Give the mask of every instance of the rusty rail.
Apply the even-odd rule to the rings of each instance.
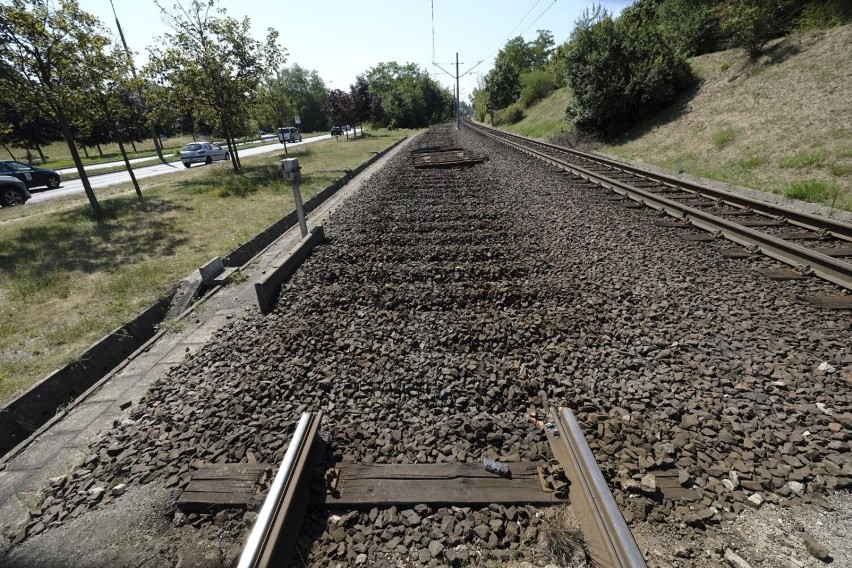
[[[251,532],[239,561],[238,568],[259,568],[288,566],[290,557],[296,545],[302,522],[310,500],[310,483],[314,461],[320,452],[320,444],[315,443],[323,412],[304,412],[301,417],[284,458],[270,489],[254,527]]]
[[[788,241],[672,200],[555,157],[530,147],[536,145],[563,152],[574,156],[583,154],[584,159],[607,165],[606,161],[595,156],[501,132],[468,122],[468,126],[481,133],[617,193],[622,196],[711,232],[718,232],[726,238],[745,247],[756,247],[763,254],[794,267],[809,267],[817,276],[852,291],[852,264]],[[723,196],[728,201],[743,204],[746,200],[755,211],[768,208],[776,215],[783,215],[786,220],[807,228],[817,228],[845,240],[852,238],[852,225],[838,221],[802,213],[713,189],[693,184],[687,188],[701,187],[703,192]],[[642,172],[641,177],[650,180],[651,172]],[[686,182],[680,182],[679,187],[687,187]],[[636,176],[638,168],[631,168]]]
[[[571,505],[580,524],[587,546],[587,552],[594,566],[605,568],[644,568],[646,564],[632,535],[615,501],[575,418],[569,409],[561,408],[553,414],[545,431],[556,459],[561,463],[570,482],[569,494]]]

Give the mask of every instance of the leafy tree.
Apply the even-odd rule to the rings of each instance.
[[[177,2],[170,11],[159,5],[164,18],[173,31],[164,35],[159,45],[149,48],[150,60],[145,72],[150,79],[161,86],[173,89],[183,109],[194,108],[204,109],[217,119],[217,124],[228,143],[235,172],[240,172],[241,166],[234,137],[249,130],[249,109],[256,102],[263,81],[284,62],[285,53],[277,44],[278,32],[270,28],[263,43],[252,38],[248,17],[240,21],[227,16],[226,9],[215,7],[215,0],[204,3],[194,1],[187,7]]]
[[[656,8],[656,19],[659,32],[669,46],[679,53],[687,57],[712,52],[721,47],[723,36],[717,12],[718,0],[663,0]]]
[[[783,34],[796,14],[798,6],[794,0],[728,0],[720,6],[719,11],[722,31],[729,35],[733,45],[743,48],[754,59],[761,54],[770,40]]]
[[[358,75],[354,84],[350,85],[350,97],[352,106],[353,124],[363,124],[364,122],[372,120],[374,104],[373,103],[374,96],[370,91],[370,85],[366,78],[362,75]]]
[[[447,119],[452,116],[454,96],[415,64],[411,63],[401,65],[396,62],[383,62],[367,71],[366,76],[370,91],[374,95],[373,108],[373,120],[380,124],[401,128],[421,128]],[[375,101],[381,100],[380,111]]]
[[[551,72],[543,70],[535,70],[522,75],[520,79],[521,87],[519,101],[522,107],[527,108],[546,97],[556,89],[556,83],[554,75]]]
[[[644,14],[628,13],[617,20],[604,11],[591,16],[588,12],[579,20],[570,40],[572,44],[567,56],[568,82],[574,92],[574,99],[566,112],[579,129],[609,135],[622,131],[635,122],[656,112],[675,98],[678,93],[695,81],[686,60],[668,47],[653,26],[646,25]]]
[[[506,107],[518,99],[520,92],[520,75],[518,70],[508,62],[504,60],[496,62],[494,67],[486,76],[484,81],[485,103],[486,113],[493,115],[498,110]]]
[[[525,42],[521,36],[510,39],[498,53],[495,59],[494,67],[486,76],[484,82],[485,105],[487,113],[493,116],[496,111],[506,107],[518,100],[521,92],[521,77],[532,71],[544,70],[547,64],[554,46],[553,35],[549,30],[538,30],[538,35],[536,39],[530,42]]]
[[[31,107],[48,109],[59,126],[59,130],[67,145],[96,218],[102,218],[103,212],[92,189],[77,150],[72,124],[91,104],[90,93],[95,79],[109,71],[104,69],[99,56],[110,44],[98,20],[93,16],[81,10],[75,0],[59,0],[55,3],[35,0],[12,0],[0,5],[0,79],[3,83],[0,88],[8,88],[24,83],[28,88],[15,91],[17,97],[28,102]]]
[[[60,134],[58,125],[50,110],[41,105],[33,106],[33,101],[28,99],[15,96],[19,89],[26,88],[23,84],[17,87],[6,87],[0,78],[0,143],[27,149],[37,149],[43,163],[45,159],[41,147],[62,139]],[[10,156],[14,159],[14,155],[9,151]]]
[[[353,115],[353,106],[350,94],[339,89],[335,89],[328,93],[326,111],[335,125],[345,124],[352,121]]]

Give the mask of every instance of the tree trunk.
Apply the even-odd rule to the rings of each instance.
[[[135,145],[135,141],[131,140],[130,142],[133,149],[134,153],[138,153],[138,151]],[[156,142],[155,143],[156,145]]]
[[[39,154],[41,162],[43,165],[47,161],[40,146],[36,144],[36,149]]]
[[[95,217],[98,221],[102,221],[103,217],[103,211],[93,191],[78,152],[69,124],[64,116],[57,117],[62,135],[66,142],[79,175],[87,197],[93,210]]]
[[[131,179],[140,202],[144,201],[143,195],[131,165],[124,146],[123,142],[118,142],[119,147],[127,170],[130,175]]]
[[[232,137],[230,129],[226,126],[224,126],[225,134],[227,144],[228,144],[232,156],[233,168],[236,173],[240,173],[241,168],[241,164],[239,158],[236,143]],[[224,125],[225,121],[220,118],[220,122]]]
[[[87,159],[91,159],[88,153],[86,146],[81,146]]]
[[[194,130],[192,133],[193,142],[197,142],[196,134]]]
[[[103,157],[103,153],[101,148],[99,144],[96,144],[96,148],[98,151],[100,157]]]
[[[2,145],[5,150],[10,156],[12,160],[15,160],[15,157],[9,148],[6,144],[2,144]]]
[[[163,164],[168,164],[162,153],[162,149],[158,132],[155,126],[151,125],[151,131],[152,137],[158,157]],[[134,150],[135,152],[135,145]]]

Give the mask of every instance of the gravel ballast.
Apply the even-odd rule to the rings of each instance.
[[[3,561],[23,567],[52,532],[135,495],[152,481],[165,490],[183,489],[200,462],[280,462],[301,411],[323,409],[327,459],[376,463],[480,462],[487,457],[510,463],[551,459],[544,435],[526,420],[530,409],[568,405],[575,413],[622,509],[652,566],[731,565],[733,555],[755,566],[776,566],[791,558],[807,566],[820,564],[802,538],[775,557],[764,549],[758,559],[733,531],[749,515],[782,507],[830,510],[852,484],[850,445],[852,426],[852,324],[848,312],[823,311],[798,299],[802,295],[838,293],[834,286],[814,279],[777,283],[755,274],[757,269],[779,267],[770,259],[730,260],[717,253],[726,244],[685,242],[681,230],[654,227],[655,213],[623,208],[606,199],[610,194],[470,132],[436,128],[417,139],[414,147],[463,147],[490,158],[479,166],[450,169],[413,169],[406,154],[396,158],[325,225],[328,242],[318,248],[283,290],[272,314],[239,317],[152,390],[144,404],[97,442],[87,461],[55,482],[28,525],[5,530],[9,542],[24,540]],[[386,508],[355,512],[312,512],[300,540],[300,561],[307,565],[482,565],[488,562],[575,563],[554,549],[553,525],[572,525],[570,511],[493,505],[486,508]],[[158,538],[183,540],[191,529],[220,548],[217,563],[228,565],[253,520],[252,511],[186,516],[172,512]],[[654,471],[675,470],[690,499],[670,500],[656,485]],[[826,551],[839,566],[852,564],[849,544]],[[801,527],[821,545],[820,526]],[[162,565],[174,565],[175,555],[161,554]],[[120,496],[112,490],[120,483],[129,489]]]

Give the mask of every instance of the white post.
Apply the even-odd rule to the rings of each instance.
[[[302,237],[307,236],[308,232],[304,210],[300,190],[300,184],[301,174],[298,158],[280,160],[285,180],[293,182],[293,189],[294,201]]]

